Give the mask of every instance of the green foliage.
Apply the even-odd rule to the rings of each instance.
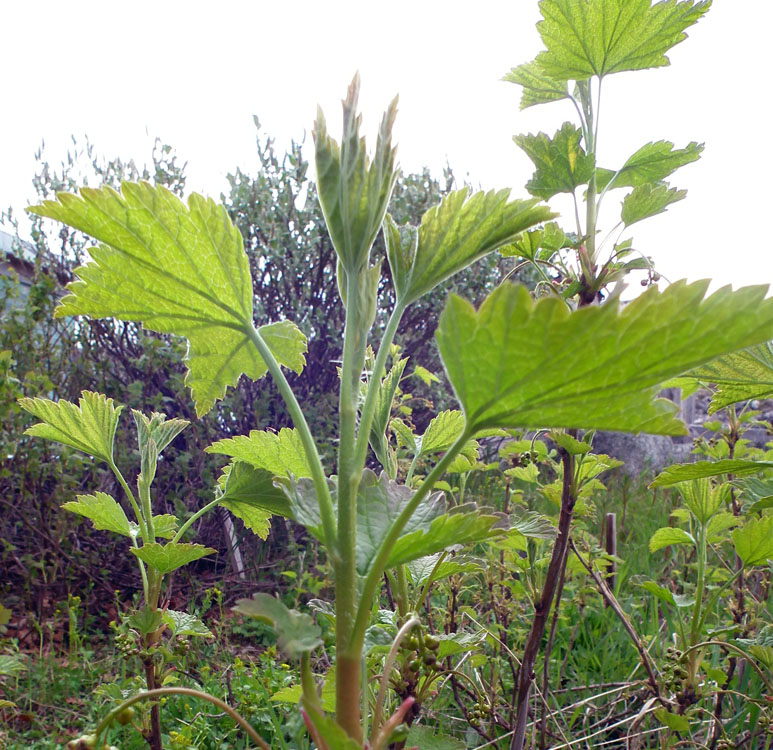
[[[739,341],[765,338],[773,332],[773,308],[761,297],[762,289],[750,288],[733,293],[724,288],[704,301],[705,282],[673,284],[662,294],[650,289],[620,311],[614,303],[571,312],[555,297],[533,303],[526,290],[504,285],[490,295],[477,312],[465,301],[453,296],[441,318],[437,334],[439,350],[470,430],[492,427],[572,427],[682,435],[685,427],[673,417],[674,405],[655,398],[659,384],[672,375],[688,370],[699,359],[706,361],[738,346]]]
[[[536,62],[543,73],[559,80],[582,80],[595,76],[600,78],[613,73],[638,70],[668,65],[669,61],[665,53],[687,37],[684,30],[698,21],[711,5],[711,0],[696,3],[691,0],[663,0],[652,5],[650,0],[541,0],[540,9],[543,19],[537,27],[546,49],[537,56]]]
[[[193,193],[187,207],[168,190],[145,183],[124,185],[120,194],[107,187],[100,190],[83,188],[79,197],[61,193],[56,201],[48,201],[29,210],[39,215],[63,221],[105,243],[91,251],[93,262],[77,270],[80,280],[69,286],[70,295],[63,300],[56,315],[84,314],[142,322],[148,329],[183,336],[189,341],[187,378],[199,415],[206,413],[243,372],[254,380],[266,373],[268,367],[249,341],[253,327],[251,282],[241,237],[220,206]],[[263,326],[258,332],[280,363],[300,373],[305,363],[305,338],[296,327],[287,321]]]

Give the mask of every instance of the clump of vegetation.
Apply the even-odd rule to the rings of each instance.
[[[214,439],[203,453],[229,459],[200,506],[185,514],[158,512],[164,496],[150,493],[160,455],[186,426],[183,418],[134,410],[140,469],[133,490],[113,456],[120,409],[108,396],[85,391],[79,403],[22,397],[19,405],[41,421],[26,431],[83,452],[112,470],[122,498],[94,489],[64,506],[126,539],[126,553],[137,561],[143,595],[116,622],[116,647],[124,659],[122,683],[100,690],[113,703],[85,734],[68,742],[70,749],[103,748],[119,733],[151,747],[214,746],[226,716],[259,748],[305,746],[334,750],[495,746],[521,750],[531,727],[532,745],[565,747],[597,737],[622,743],[649,734],[660,747],[753,745],[769,729],[772,653],[766,621],[772,544],[769,486],[743,478],[769,471],[773,463],[746,447],[742,434],[754,413],[731,404],[771,393],[773,306],[761,286],[706,295],[707,283],[675,283],[662,292],[653,285],[625,306],[618,299],[630,272],[645,270],[647,286],[658,277],[630,239],[599,240],[598,209],[613,189],[630,188],[621,204],[621,230],[662,211],[685,195],[664,182],[676,169],[698,158],[702,146],[649,142],[614,171],[597,165],[599,96],[606,75],[668,64],[665,54],[709,8],[709,2],[542,0],[539,30],[546,49],[507,77],[523,87],[522,106],[571,99],[580,124],[564,123],[556,133],[515,137],[536,165],[528,199],[511,199],[508,191],[451,190],[413,224],[389,213],[398,173],[391,137],[397,102],[387,107],[371,156],[360,131],[357,76],[346,93],[340,142],[331,136],[321,111],[314,126],[317,195],[326,230],[300,222],[263,258],[246,252],[244,239],[226,208],[193,193],[186,203],[165,187],[137,181],[61,194],[30,209],[97,239],[54,315],[112,321],[186,339],[185,380],[200,419],[243,382],[271,378],[292,424]],[[724,437],[704,447],[712,460],[668,468],[651,486],[677,486],[682,502],[649,540],[649,553],[675,555],[671,581],[612,578],[604,567],[622,561],[594,541],[595,497],[606,489],[601,477],[620,462],[592,452],[595,430],[684,435],[673,404],[656,397],[664,382],[683,387],[714,383],[716,409],[731,407]],[[188,658],[192,648],[203,654],[213,633],[197,612],[172,610],[164,599],[170,574],[216,551],[184,537],[199,516],[222,507],[264,539],[273,527],[296,524],[319,555],[321,578],[285,570],[295,585],[284,598],[258,591],[231,609],[262,639],[268,625],[277,642],[250,666],[240,657],[226,667],[225,689]],[[404,317],[447,280],[494,252],[517,259],[541,279],[532,291],[505,278],[476,305],[451,293],[438,319],[435,341],[445,375],[460,408],[442,410],[421,426],[409,417],[405,356],[394,342]],[[306,331],[326,325],[288,296],[279,320],[256,320],[254,275],[313,295],[320,285],[286,276],[293,266],[274,267],[285,244],[332,247],[315,271],[343,305],[341,360],[326,374],[338,387],[337,406],[320,439],[295,389],[310,353]],[[571,231],[542,202],[564,192],[573,195],[576,211]],[[300,714],[285,723],[273,703],[300,704]],[[412,373],[429,384],[437,376],[419,363]],[[194,702],[221,712],[202,723]],[[279,678],[271,657],[277,652],[288,661]],[[168,709],[180,728],[166,731],[162,714]],[[563,596],[582,614],[568,618]],[[385,258],[373,251],[381,232]],[[642,590],[654,598],[634,608]]]

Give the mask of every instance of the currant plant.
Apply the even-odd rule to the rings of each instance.
[[[99,241],[56,313],[138,321],[150,329],[187,338],[187,379],[198,414],[203,414],[243,375],[255,379],[270,373],[286,403],[295,427],[275,433],[264,431],[216,442],[207,450],[230,457],[214,501],[229,507],[293,519],[324,546],[334,571],[335,715],[324,710],[312,668],[311,655],[321,644],[320,630],[310,615],[289,609],[265,593],[238,602],[238,612],[269,622],[277,632],[279,649],[300,664],[302,679],[301,707],[315,745],[328,750],[377,750],[399,740],[415,697],[411,694],[392,712],[382,711],[382,694],[372,696],[367,665],[366,637],[385,577],[396,582],[403,603],[396,637],[380,681],[389,680],[402,640],[414,638],[423,661],[432,651],[401,580],[407,565],[457,545],[487,540],[502,533],[499,516],[470,506],[450,509],[435,485],[476,437],[501,429],[600,429],[677,434],[685,432],[672,404],[656,397],[660,383],[726,353],[763,342],[773,335],[773,301],[765,299],[765,287],[720,291],[705,299],[707,283],[676,283],[662,293],[653,287],[623,308],[616,302],[593,304],[603,283],[591,273],[596,252],[587,249],[595,236],[595,208],[575,252],[587,261],[585,285],[575,289],[580,305],[567,292],[534,300],[523,287],[503,283],[478,308],[452,295],[439,321],[436,337],[446,374],[462,409],[436,423],[434,447],[426,432],[414,449],[428,469],[402,482],[386,433],[400,360],[387,369],[392,343],[405,310],[420,297],[484,255],[534,236],[525,234],[555,217],[538,199],[510,200],[508,192],[455,191],[424,215],[418,227],[397,225],[386,213],[398,170],[390,136],[397,106],[392,102],[380,125],[373,158],[368,157],[357,111],[359,80],[355,76],[343,105],[343,133],[340,143],[331,138],[321,111],[314,126],[318,195],[338,260],[338,287],[346,312],[340,367],[338,451],[334,467],[323,464],[313,433],[283,371],[303,368],[306,338],[290,320],[255,325],[252,286],[241,238],[220,206],[194,193],[185,204],[166,190],[143,183],[125,183],[120,190],[83,188],[78,195],[63,194],[29,210],[76,227]],[[562,563],[576,495],[577,438],[558,437],[563,465],[561,518],[547,578],[555,578]],[[371,342],[382,260],[371,257],[377,232],[383,230],[395,301],[379,343]],[[670,22],[669,35],[644,62],[656,64],[694,18],[679,4],[684,23]],[[579,1],[567,5],[600,13],[611,4]],[[547,617],[552,598],[543,593],[534,619]],[[128,700],[132,703],[182,689],[162,688]],[[642,2],[621,2],[633,15],[644,12]],[[592,71],[582,79],[588,104]],[[598,33],[599,24],[590,24],[584,33]],[[646,13],[638,32],[649,27]],[[107,724],[98,726],[99,743]]]

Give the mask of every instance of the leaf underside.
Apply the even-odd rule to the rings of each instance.
[[[250,341],[253,324],[252,282],[240,235],[222,206],[193,193],[186,206],[166,188],[143,183],[124,183],[120,193],[106,186],[99,189],[82,188],[79,195],[59,193],[56,199],[27,209],[32,213],[61,221],[103,242],[89,251],[93,261],[75,270],[79,279],[67,286],[70,294],[61,301],[55,315],[86,315],[97,318],[114,317],[121,320],[141,322],[149,330],[183,336],[188,340],[186,383],[191,389],[199,417],[208,411],[229,385],[235,385],[241,373],[258,380],[268,369]],[[300,373],[305,363],[305,337],[294,324],[284,320],[257,329],[280,364]]]
[[[687,431],[675,415],[676,407],[671,402],[656,398],[659,384],[718,356],[769,339],[773,333],[773,300],[764,298],[766,287],[749,287],[733,292],[727,286],[704,300],[708,282],[676,283],[661,292],[652,288],[621,309],[614,303],[569,312],[562,300],[547,298],[534,302],[525,288],[510,284],[502,285],[489,295],[477,311],[463,299],[452,295],[442,315],[436,334],[440,354],[471,431],[489,427],[574,428],[680,435]]]
[[[762,462],[739,459],[724,459],[717,461],[703,461],[687,464],[678,464],[668,467],[662,472],[650,483],[649,487],[669,486],[680,482],[708,477],[719,476],[727,474],[732,474],[736,476],[743,476],[760,472],[766,469],[773,468],[773,462]]]
[[[537,56],[536,61],[543,74],[558,80],[584,80],[594,76],[602,77],[609,74],[668,65],[667,51],[686,38],[685,29],[697,22],[711,5],[711,0],[701,2],[668,0],[651,5],[651,0],[541,0],[540,9],[543,19],[536,25],[546,49]]]
[[[38,398],[19,398],[19,405],[41,421],[27,429],[25,434],[53,440],[72,447],[109,463],[113,462],[113,443],[120,413],[124,406],[114,406],[114,400],[96,392],[83,391],[77,406],[65,400],[54,401]]]

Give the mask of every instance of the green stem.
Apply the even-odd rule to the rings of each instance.
[[[155,540],[149,536],[147,525],[139,506],[132,492],[122,474],[114,462],[110,462],[110,467],[127,497],[134,513],[138,524],[140,528],[140,532],[145,543],[151,543]]]
[[[698,555],[697,564],[698,564],[695,600],[691,622],[690,633],[690,646],[697,642],[700,634],[700,630],[703,619],[701,616],[702,610],[702,599],[704,591],[704,581],[706,557],[706,529],[704,524],[699,524],[698,541],[697,549]]]
[[[350,649],[353,618],[356,607],[357,575],[356,564],[356,529],[357,495],[363,467],[356,462],[355,450],[358,389],[364,362],[364,342],[357,338],[362,336],[357,275],[346,273],[346,312],[339,398],[339,415],[340,421],[338,459],[338,526],[339,558],[335,567],[336,648],[339,661],[336,684],[336,715],[339,725],[357,741],[361,740],[360,694],[353,686],[359,686],[361,650]]]
[[[100,736],[105,733],[120,712],[143,700],[151,700],[165,696],[178,695],[185,695],[202,699],[211,703],[230,716],[262,750],[271,750],[270,746],[264,741],[243,717],[225,702],[209,694],[193,689],[181,687],[166,687],[140,693],[126,700],[120,704],[102,719],[95,730],[96,745],[100,748]]]
[[[372,372],[370,376],[365,400],[360,413],[360,419],[355,446],[355,464],[364,465],[366,457],[370,430],[378,401],[381,381],[386,371],[386,361],[401,318],[406,306],[401,303],[396,305],[391,314],[384,331]]]
[[[310,664],[310,652],[307,651],[302,654],[301,661],[301,681],[303,698],[305,705],[321,715],[324,712],[320,703]]]
[[[188,518],[176,533],[171,542],[176,544],[180,540],[187,529],[199,518],[210,509],[218,505],[220,499],[219,497],[201,508]]]
[[[259,332],[253,325],[246,331],[267,367],[284,400],[294,424],[299,433],[304,450],[310,466],[321,517],[327,550],[333,559],[337,558],[337,548],[335,528],[335,517],[331,496],[317,447],[300,406],[279,364]]]
[[[734,652],[741,656],[757,673],[765,686],[769,694],[773,694],[773,683],[770,682],[764,672],[750,655],[745,652],[740,648],[724,641],[709,640],[691,645],[684,653],[685,656],[694,651],[697,651],[708,646],[718,646]]]
[[[470,429],[466,428],[423,481],[413,496],[395,520],[381,544],[371,565],[362,587],[357,614],[351,637],[350,648],[353,651],[361,649],[369,619],[371,604],[376,594],[391,551],[407,523],[421,502],[464,446],[471,436]]]
[[[145,601],[148,601],[149,593],[149,586],[147,574],[144,563],[138,556],[136,560],[138,564],[140,571],[143,587],[143,592]],[[135,537],[131,537],[131,542],[132,546],[138,550],[139,546]]]

